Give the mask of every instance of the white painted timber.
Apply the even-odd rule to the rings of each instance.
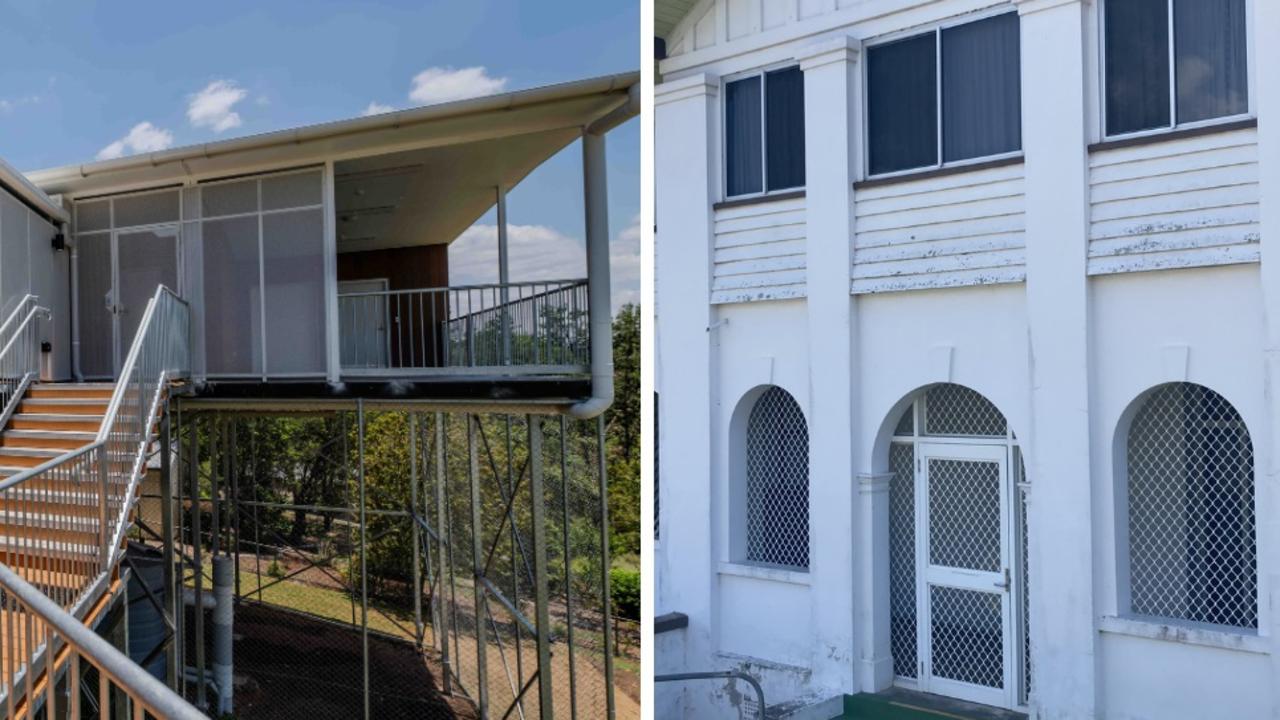
[[[717,304],[803,297],[806,292],[806,218],[804,197],[719,209],[714,214],[715,247],[712,292],[712,302]]]
[[[1025,279],[1025,237],[1023,165],[1016,164],[939,177],[887,184],[857,190],[854,195],[855,229],[852,292],[857,294],[945,287],[1020,282]]]
[[[1258,261],[1260,244],[1257,137],[1256,129],[1243,129],[1148,145],[1093,152],[1090,157],[1090,204],[1091,208],[1088,273],[1097,274],[1254,262]]]

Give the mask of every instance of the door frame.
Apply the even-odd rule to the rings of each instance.
[[[121,228],[113,228],[109,231],[110,253],[110,306],[106,310],[110,317],[111,329],[112,367],[111,379],[117,379],[129,348],[124,347],[121,324],[120,265],[120,236],[140,233],[173,231],[176,287],[170,288],[182,298],[184,290],[184,261],[181,222],[167,222],[154,224]],[[82,333],[88,318],[77,318]],[[103,379],[104,376],[84,374],[85,379]],[[77,367],[83,368],[83,364],[77,359]],[[84,268],[77,268],[77,274],[84,272]],[[79,308],[75,308],[78,315]]]
[[[1017,530],[1015,486],[1012,469],[1013,458],[1007,439],[977,438],[968,439],[931,437],[918,440],[915,447],[915,492],[917,656],[922,668],[917,680],[919,690],[977,703],[1011,709],[1019,707],[1018,693],[1019,675],[1017,670],[1019,631],[1017,602],[1024,579],[1020,578],[1015,544]],[[1001,571],[993,572],[934,566],[929,561],[929,514],[931,507],[928,479],[929,459],[948,459],[976,462],[994,462],[998,464],[1000,475],[1000,545]],[[933,675],[932,638],[932,610],[930,592],[932,586],[950,587],[999,595],[1001,603],[1002,641],[1002,688],[992,688]]]

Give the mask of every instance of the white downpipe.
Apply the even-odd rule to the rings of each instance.
[[[589,419],[598,416],[612,404],[614,397],[614,384],[611,311],[611,292],[606,171],[605,136],[588,127],[582,138],[584,170],[584,196],[588,282],[588,302],[591,354],[591,396],[585,400],[570,406],[566,412],[576,419]]]

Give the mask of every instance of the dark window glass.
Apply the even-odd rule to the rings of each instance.
[[[933,33],[870,48],[867,53],[869,170],[875,174],[937,164],[936,38]]]
[[[1174,42],[1178,123],[1182,123],[1246,113],[1248,109],[1247,73],[1247,53],[1245,0],[1176,0],[1174,4]]]
[[[1105,34],[1106,127],[1109,135],[1167,126],[1170,122],[1168,0],[1112,0],[1105,3],[1104,14]]]
[[[1020,121],[1020,86],[1019,19],[1017,13],[1009,13],[942,30],[943,156],[947,162],[1017,151],[1021,146]]]
[[[761,142],[762,137],[761,116],[761,78],[757,76],[726,83],[726,144],[727,192],[729,196],[761,192],[763,176]]]
[[[804,110],[803,74],[798,66],[767,73],[765,77],[765,113],[767,190],[775,190],[803,186],[805,180]]]

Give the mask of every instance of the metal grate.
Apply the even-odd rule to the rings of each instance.
[[[931,387],[925,394],[924,435],[950,436],[1005,437],[1007,433],[1007,423],[999,409],[979,393],[963,386],[952,384],[942,384]]]
[[[750,413],[747,430],[747,561],[807,569],[809,556],[809,458],[807,425],[799,406],[791,395],[781,388],[771,386],[756,402]]]
[[[1226,399],[1210,389],[1189,382],[1161,386],[1150,395],[1135,416],[1129,429],[1127,446],[1130,603],[1134,614],[1249,628],[1257,628],[1257,597],[1253,451],[1250,435],[1240,415]]]
[[[996,594],[943,586],[930,586],[932,669],[933,676],[994,688],[1003,687],[1003,628],[1001,596]]]
[[[890,446],[890,467],[894,477],[890,480],[889,515],[890,610],[891,614],[890,638],[895,674],[907,678],[917,678],[917,606],[915,570],[916,560],[915,528],[914,447],[907,443],[895,443]]]
[[[928,464],[929,555],[931,565],[995,572],[1001,572],[1000,464],[992,462],[930,458]]]

